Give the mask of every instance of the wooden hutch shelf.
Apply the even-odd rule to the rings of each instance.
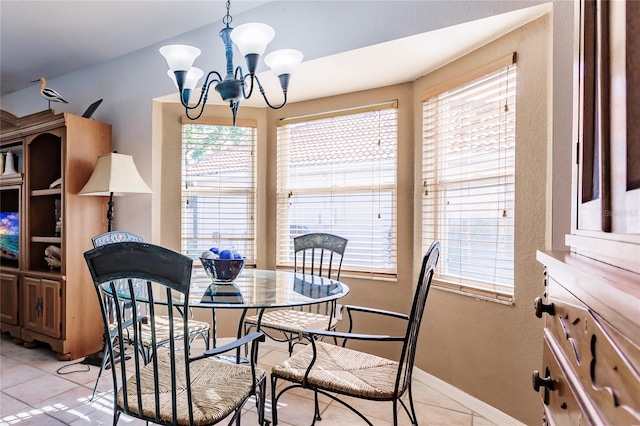
[[[77,194],[90,177],[98,157],[111,151],[111,125],[69,114],[55,114],[52,109],[23,117],[18,117],[0,110],[0,153],[11,152],[15,160],[16,174],[0,176],[0,214],[16,214],[19,218],[18,248],[3,249],[0,264],[0,331],[10,333],[16,340],[29,346],[41,342],[49,344],[61,360],[76,359],[99,351],[103,346],[103,325],[94,287],[83,257],[84,252],[92,247],[91,238],[106,231],[106,222],[103,218],[107,203],[103,197],[82,197]],[[60,261],[48,262],[44,252],[59,254]]]

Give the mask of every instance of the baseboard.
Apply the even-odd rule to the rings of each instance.
[[[430,374],[416,368],[413,373],[414,377],[448,397],[465,406],[487,420],[497,425],[502,425],[525,426],[524,424],[492,406],[468,394],[448,383]]]

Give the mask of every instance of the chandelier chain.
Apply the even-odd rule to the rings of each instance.
[[[226,4],[227,12],[225,16],[223,17],[222,22],[222,23],[226,25],[226,27],[229,27],[232,21],[232,17],[230,14],[230,0],[227,0]]]

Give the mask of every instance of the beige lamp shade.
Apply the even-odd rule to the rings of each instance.
[[[134,163],[132,156],[123,154],[114,153],[110,153],[98,157],[96,166],[89,180],[80,192],[79,195],[104,196],[109,196],[107,215],[108,227],[108,231],[112,232],[112,227],[114,215],[114,207],[113,196],[135,193],[152,193],[152,191],[140,176]]]
[[[110,153],[98,157],[96,165],[91,177],[79,193],[81,195],[105,196],[116,195],[122,195],[132,193],[152,193],[152,191],[140,176],[134,163],[132,156],[118,153]]]

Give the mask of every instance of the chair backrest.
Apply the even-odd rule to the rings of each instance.
[[[410,313],[399,366],[396,390],[401,394],[411,380],[411,376],[414,364],[417,341],[428,294],[440,253],[440,245],[439,241],[434,241],[429,248],[423,258],[421,269]]]
[[[110,318],[104,301],[105,293],[114,299],[116,312],[114,316],[120,342],[129,341],[134,346],[132,355],[136,378],[133,382],[127,383],[127,369],[131,369],[132,365],[125,366],[125,356],[121,356],[112,371],[116,401],[121,410],[131,416],[159,421],[160,396],[150,398],[159,383],[171,381],[173,395],[169,398],[162,397],[162,404],[173,404],[174,424],[179,413],[175,396],[183,390],[176,383],[190,383],[188,363],[189,339],[182,339],[179,343],[185,350],[180,352],[175,341],[188,334],[187,321],[183,321],[183,330],[174,329],[174,321],[179,319],[176,309],[185,313],[188,308],[188,301],[193,259],[169,249],[143,242],[120,242],[103,245],[83,253],[96,289],[106,328],[110,327]],[[136,325],[146,316],[145,333],[151,335],[153,347],[157,347],[155,309],[161,306],[166,309],[170,333],[168,350],[159,355],[159,350],[154,350],[151,357],[152,369],[147,369],[143,378],[140,371],[144,365],[139,349],[142,345],[142,329]],[[120,311],[123,304],[128,304],[132,317],[127,321]],[[112,360],[118,359],[114,351],[114,343],[106,338],[109,354]],[[170,377],[161,374],[167,369],[159,368],[160,363],[169,365]],[[188,407],[191,411],[191,389],[187,386]],[[115,282],[126,280],[127,288],[118,288]],[[147,306],[150,315],[140,311],[140,306]],[[130,411],[130,404],[139,406],[137,412]],[[148,377],[151,370],[154,377]]]
[[[296,272],[329,278],[339,281],[343,257],[348,240],[344,238],[334,235],[325,233],[311,233],[303,235],[294,238],[294,268]]]
[[[141,242],[145,240],[141,235],[125,231],[109,231],[92,238],[92,243],[94,248],[109,244],[124,242]],[[107,307],[110,316],[113,317],[115,310],[114,302],[112,298],[103,300],[108,303]],[[126,288],[127,284],[126,280],[119,280],[114,282],[118,288]],[[131,304],[130,302],[126,302],[121,305],[122,310],[130,308]],[[127,314],[123,311],[122,315],[126,317]]]
[[[131,241],[141,242],[145,239],[140,235],[131,232],[121,231],[111,231],[99,235],[92,238],[93,247],[97,247],[102,246],[108,244]]]

